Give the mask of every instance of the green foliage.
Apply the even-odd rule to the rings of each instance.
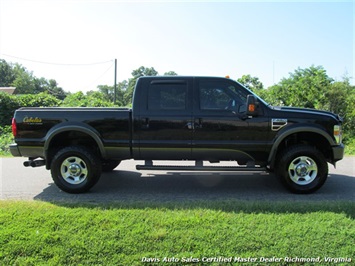
[[[11,123],[12,118],[14,114],[14,111],[20,107],[20,104],[17,98],[8,94],[1,92],[0,93],[0,126],[4,126],[12,124]]]
[[[277,84],[269,88],[270,97],[271,103],[276,105],[312,108],[318,108],[326,103],[325,93],[329,90],[332,80],[326,73],[323,67],[319,66],[317,67],[311,66],[310,68],[302,69],[298,68],[294,73],[290,73],[289,78],[284,78]]]
[[[34,81],[36,88],[37,91],[42,92],[46,92],[55,97],[61,100],[62,100],[66,97],[67,93],[60,87],[58,85],[56,81],[56,80],[53,79],[47,80],[43,78],[38,79],[36,78],[35,77]]]
[[[107,100],[105,95],[99,92],[88,92],[85,96],[83,92],[76,92],[78,93],[71,94],[66,97],[63,101],[61,106],[66,107],[112,107],[115,105]]]
[[[12,133],[11,126],[7,126],[3,127],[0,126],[0,156],[6,156],[10,154],[9,151],[9,145],[14,142]]]
[[[15,64],[13,68],[14,73],[15,75],[15,79],[11,84],[11,86],[16,87],[16,94],[27,94],[31,93],[36,94],[40,92],[36,86],[32,72],[28,72],[26,68],[18,64]]]
[[[178,74],[174,71],[167,71],[169,72],[165,72],[164,75],[165,76],[177,76]]]
[[[15,94],[37,94],[42,92],[46,92],[52,95],[61,100],[65,98],[66,94],[63,89],[58,86],[57,82],[53,79],[47,80],[44,78],[38,78],[34,76],[32,72],[29,71],[24,67],[18,63],[12,64],[7,63],[5,60],[0,59],[0,87],[16,87]]]
[[[158,73],[153,67],[149,68],[142,66],[137,69],[132,71],[132,76],[134,77],[128,80],[128,85],[123,97],[123,102],[126,107],[128,105],[133,102],[132,101],[133,94],[137,79],[140,77],[145,76],[156,76],[159,74]]]
[[[346,146],[345,151],[346,155],[355,155],[355,137],[351,137],[353,138],[347,138],[345,141],[345,148]]]
[[[200,259],[204,257],[257,257],[289,257],[312,258],[320,256],[323,261],[325,257],[339,257],[354,258],[353,239],[355,238],[354,207],[353,203],[326,202],[313,203],[303,202],[293,203],[277,202],[260,202],[216,201],[212,203],[208,201],[199,203],[193,202],[174,202],[172,208],[164,208],[164,203],[152,208],[146,201],[139,208],[129,204],[114,206],[101,205],[82,207],[75,205],[66,207],[40,202],[14,202],[0,201],[0,222],[1,226],[0,243],[0,261],[5,265],[142,265],[142,257],[155,257],[162,260],[166,257],[174,257],[179,259],[192,257]],[[172,265],[186,265],[180,261]],[[221,265],[214,263],[210,265]]]
[[[114,86],[102,85],[100,85],[98,86],[99,92],[103,94],[105,100],[109,102],[114,102],[115,100],[116,99],[116,103],[119,106],[123,106],[124,91],[126,90],[127,85],[127,81],[124,80],[124,81],[117,84],[116,94],[116,98],[115,99],[115,91]]]
[[[15,79],[15,75],[10,64],[8,64],[5,60],[1,59],[0,60],[0,87],[7,87],[11,85]]]
[[[249,75],[243,75],[241,78],[237,79],[238,82],[242,84],[247,88],[251,90],[256,93],[258,93],[265,88],[264,87],[262,83],[263,82],[260,82],[259,78],[255,77],[252,77],[252,76],[248,74]]]
[[[14,114],[15,110],[21,107],[45,107],[60,106],[61,101],[54,97],[46,93],[40,93],[36,95],[31,94],[23,95],[11,95],[1,92],[0,93],[0,126],[10,125],[12,118]]]
[[[17,96],[17,99],[20,104],[21,107],[56,107],[60,105],[61,103],[62,102],[55,97],[44,92],[43,92],[36,95],[32,94],[28,94],[22,95]]]
[[[290,77],[282,79],[278,84],[271,86],[268,90],[264,90],[262,95],[265,100],[274,105],[314,108],[329,111],[338,114],[344,118],[343,128],[345,133],[346,138],[355,136],[355,108],[353,103],[355,102],[355,87],[350,85],[349,79],[345,77],[343,81],[334,82],[332,78],[329,77],[323,67],[319,66],[317,67],[311,66],[310,68],[302,69],[298,68],[294,73],[290,73]]]

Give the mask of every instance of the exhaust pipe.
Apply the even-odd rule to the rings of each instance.
[[[35,167],[37,167],[45,165],[45,160],[28,160],[30,161],[26,161],[22,164],[26,167],[29,167],[30,166],[34,168]]]
[[[31,162],[30,165],[32,167],[37,167],[45,165],[45,160],[35,160]]]

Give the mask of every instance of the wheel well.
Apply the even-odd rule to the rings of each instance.
[[[101,158],[101,154],[100,149],[98,143],[94,139],[94,138],[87,134],[83,132],[77,131],[67,131],[56,134],[50,141],[48,147],[46,158],[46,165],[47,169],[50,169],[52,159],[57,152],[62,148],[74,145],[79,146],[83,146],[91,150],[98,156]]]
[[[311,132],[297,132],[299,133],[295,133],[288,136],[283,140],[282,141],[277,148],[276,155],[276,159],[282,151],[291,146],[299,144],[304,144],[312,146],[318,149],[324,156],[327,160],[329,162],[331,162],[332,155],[332,151],[331,146],[327,139],[323,136],[319,134]]]

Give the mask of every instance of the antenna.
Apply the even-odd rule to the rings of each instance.
[[[114,74],[114,104],[116,104],[117,92],[117,59],[115,59],[115,63]]]

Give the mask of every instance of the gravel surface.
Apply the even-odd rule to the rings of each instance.
[[[133,202],[158,202],[197,201],[205,200],[209,201],[220,200],[286,201],[350,201],[355,202],[355,157],[347,157],[337,163],[337,170],[329,164],[330,174],[326,183],[318,192],[308,195],[297,195],[289,193],[278,181],[273,174],[261,173],[209,172],[145,171],[137,171],[134,166],[143,162],[130,160],[124,162],[111,173],[104,173],[98,183],[89,193],[76,195],[68,194],[59,190],[52,181],[50,174],[44,167],[32,168],[23,167],[24,158],[0,158],[0,199],[23,200],[37,200],[55,202],[107,203],[128,201]]]

